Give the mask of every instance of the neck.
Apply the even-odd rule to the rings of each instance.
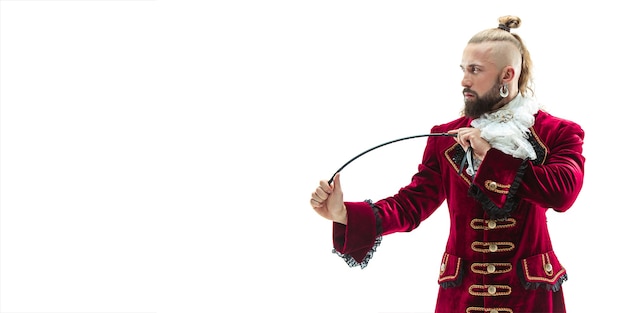
[[[492,110],[488,113],[494,112],[500,109],[506,105],[518,96],[518,92],[513,93],[511,92],[508,96],[504,98],[493,106]]]

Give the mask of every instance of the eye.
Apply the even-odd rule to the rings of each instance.
[[[481,68],[475,65],[470,65],[466,67],[460,66],[461,71],[464,72],[468,71],[469,72],[473,74],[479,74],[477,73],[481,72]]]

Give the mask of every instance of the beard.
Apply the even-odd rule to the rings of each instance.
[[[484,96],[480,96],[475,92],[468,88],[463,88],[463,93],[470,93],[474,95],[474,99],[465,99],[464,115],[471,118],[479,118],[482,114],[490,112],[495,109],[497,104],[503,99],[500,95],[499,88],[499,84],[496,82],[491,89]]]

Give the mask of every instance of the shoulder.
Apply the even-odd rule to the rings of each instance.
[[[585,136],[585,132],[579,124],[571,120],[555,116],[543,110],[541,110],[536,114],[534,126],[532,128],[540,139],[549,146],[565,146],[571,144],[582,145]]]
[[[469,127],[472,120],[466,117],[461,117],[452,121],[442,124],[438,124],[432,127],[431,132],[436,133],[440,133],[445,132],[463,127]]]
[[[571,131],[585,134],[582,128],[578,123],[571,120],[555,116],[543,110],[539,110],[536,115],[535,120],[534,128],[537,130],[543,129],[547,131],[552,131],[556,130],[565,131]]]

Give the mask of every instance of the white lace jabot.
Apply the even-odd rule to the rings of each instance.
[[[495,112],[486,113],[471,122],[471,125],[481,131],[481,137],[490,143],[492,147],[512,156],[517,158],[524,159],[528,158],[532,160],[537,158],[536,154],[532,146],[528,140],[531,126],[533,126],[535,120],[534,115],[539,111],[539,103],[535,100],[518,94],[513,100]]]

